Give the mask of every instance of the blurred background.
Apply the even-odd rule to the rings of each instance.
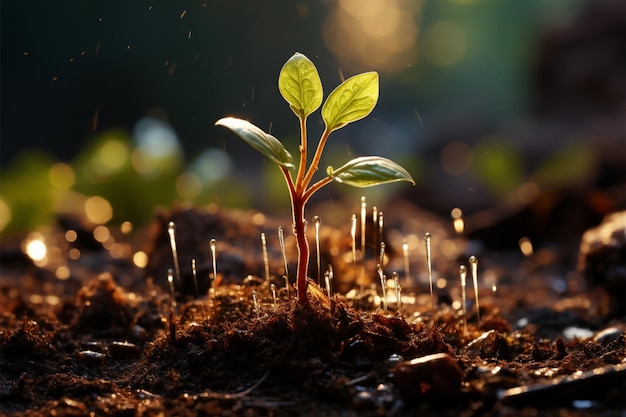
[[[225,129],[214,127],[215,120],[228,115],[246,118],[280,139],[297,156],[298,122],[277,90],[280,67],[296,51],[306,54],[318,67],[326,96],[344,78],[372,69],[380,72],[380,99],[372,115],[331,135],[321,166],[337,166],[356,156],[375,154],[387,157],[405,166],[418,182],[416,188],[402,184],[358,190],[334,184],[320,191],[317,200],[340,200],[364,195],[380,206],[391,205],[390,198],[403,198],[446,217],[456,207],[473,220],[465,223],[488,238],[490,225],[509,221],[510,229],[525,228],[525,236],[533,233],[522,219],[541,219],[536,233],[576,231],[593,224],[608,212],[624,208],[625,144],[625,3],[620,0],[305,0],[299,1],[225,0],[168,2],[163,0],[50,2],[11,0],[1,2],[1,53],[0,234],[10,234],[52,223],[59,214],[79,213],[95,224],[144,224],[153,218],[155,207],[185,202],[233,207],[253,207],[270,213],[287,214],[290,200],[278,169]],[[323,127],[318,112],[309,118],[311,148]]]

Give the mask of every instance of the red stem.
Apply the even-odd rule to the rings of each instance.
[[[296,237],[298,253],[297,280],[298,299],[300,303],[304,305],[308,304],[308,300],[306,295],[307,291],[307,275],[309,256],[309,248],[308,241],[306,237],[306,221],[304,215],[304,209],[306,200],[301,192],[299,192],[294,184],[289,170],[286,167],[280,166],[288,186],[291,200],[293,219],[293,230]]]

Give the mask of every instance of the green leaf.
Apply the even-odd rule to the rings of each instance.
[[[346,80],[330,93],[322,108],[322,117],[325,123],[328,131],[333,131],[339,129],[347,124],[361,119],[367,116],[373,109],[377,103],[379,92],[378,73],[374,72],[367,72],[352,77]]]
[[[329,166],[326,171],[329,177],[338,182],[357,187],[366,187],[393,182],[403,181],[407,181],[415,185],[415,182],[409,173],[403,168],[391,160],[381,157],[373,156],[355,158],[336,170]]]
[[[278,85],[280,92],[283,97],[289,104],[291,109],[299,118],[303,119],[318,109],[322,102],[323,96],[323,90],[320,78],[317,70],[314,64],[304,55],[300,53],[295,53],[284,65],[279,73]]]
[[[242,119],[231,117],[227,117],[218,120],[215,124],[217,126],[223,126],[231,130],[247,143],[266,157],[280,165],[289,168],[295,167],[291,162],[292,158],[291,154],[287,151],[280,141],[271,135],[266,133],[258,127],[251,123]]]

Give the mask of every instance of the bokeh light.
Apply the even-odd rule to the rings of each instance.
[[[133,131],[133,137],[136,147],[131,156],[133,166],[140,174],[149,175],[158,169],[167,169],[177,165],[182,153],[178,137],[170,125],[159,119],[152,117],[144,117],[135,124]]]
[[[325,43],[330,50],[340,59],[341,65],[352,71],[357,71],[366,68],[386,72],[396,72],[406,68],[414,63],[417,57],[417,50],[416,45],[418,30],[416,22],[416,16],[422,9],[422,1],[398,0],[339,0],[325,22],[322,29]]]
[[[1,197],[0,200],[0,231],[4,230],[4,229],[10,222],[12,218],[12,212],[10,207]]]
[[[107,200],[100,196],[92,196],[87,199],[84,204],[85,214],[88,219],[92,222],[98,224],[102,224],[107,222],[111,219],[113,215],[113,211],[111,205]]]
[[[65,163],[56,163],[50,168],[49,173],[49,177],[50,183],[53,188],[60,190],[66,190],[71,188],[74,184],[76,179],[74,171],[72,167]]]

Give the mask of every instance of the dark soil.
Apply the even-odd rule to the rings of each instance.
[[[588,416],[623,416],[626,398],[626,339],[621,288],[623,284],[623,228],[615,241],[588,245],[581,255],[580,271],[593,270],[594,279],[584,280],[571,259],[548,247],[524,258],[518,253],[481,248],[473,241],[454,237],[438,218],[398,204],[399,216],[389,215],[384,240],[393,243],[394,230],[420,235],[428,227],[439,241],[456,238],[457,250],[451,260],[435,250],[435,269],[449,280],[436,294],[437,308],[432,313],[427,281],[404,285],[403,294],[416,294],[414,303],[405,302],[400,313],[394,300],[386,312],[376,304],[376,279],[365,280],[362,293],[346,293],[352,266],[340,255],[350,251],[349,230],[325,228],[322,233],[322,270],[332,263],[336,276],[335,290],[342,290],[328,299],[324,291],[311,282],[308,307],[296,302],[294,287],[286,288],[282,278],[272,277],[273,293],[264,277],[259,232],[267,232],[272,270],[283,261],[274,233],[279,222],[251,212],[207,211],[181,208],[159,215],[150,228],[115,237],[116,241],[132,244],[134,250],[120,256],[92,239],[90,227],[75,219],[65,219],[47,241],[57,247],[63,261],[71,249],[80,249],[80,257],[66,263],[72,273],[61,280],[50,265],[38,267],[19,250],[20,240],[3,242],[0,296],[0,412],[5,415],[104,416],[321,416],[441,416],[507,416],[511,415]],[[455,301],[460,297],[456,269],[474,247],[479,253],[481,273],[498,277],[497,296],[483,283],[479,322],[469,278],[467,332]],[[167,222],[175,221],[181,280],[176,282],[177,300],[174,306],[165,276],[173,265],[167,232]],[[390,243],[385,273],[402,264],[402,249]],[[217,277],[210,292],[212,262],[209,239],[218,240]],[[131,254],[143,246],[151,260],[145,268],[134,266]],[[192,278],[191,259],[197,259],[198,294]],[[64,238],[66,229],[73,229],[80,237],[70,244]],[[295,259],[292,237],[286,235],[289,259]],[[368,230],[367,243],[375,247],[379,236]],[[317,264],[311,263],[311,276],[317,276]]]

